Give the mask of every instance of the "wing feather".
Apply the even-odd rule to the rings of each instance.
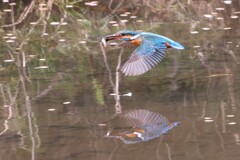
[[[140,37],[142,38],[142,42],[140,46],[134,50],[134,51],[130,56],[128,60],[121,66],[120,70],[127,76],[133,76],[140,75],[146,72],[155,66],[164,58],[166,51],[167,48],[165,44],[161,42],[157,41],[156,42],[153,40],[146,37]]]
[[[141,109],[139,110],[134,110],[127,113],[123,115],[123,119],[124,117],[129,123],[131,125],[137,128],[144,128],[144,127],[149,125],[153,126],[155,125],[160,126],[158,125],[168,126],[169,124],[169,122],[167,118],[162,115],[161,115],[157,113],[152,112],[145,110]]]

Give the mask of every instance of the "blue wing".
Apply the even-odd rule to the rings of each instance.
[[[140,75],[146,72],[155,66],[164,58],[166,51],[167,47],[164,41],[159,40],[154,36],[145,36],[141,37],[141,39],[142,41],[140,46],[134,50],[134,51],[130,56],[128,60],[124,63],[120,69],[126,76],[133,76]]]

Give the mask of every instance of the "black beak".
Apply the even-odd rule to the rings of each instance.
[[[106,46],[106,42],[120,38],[119,37],[119,36],[115,34],[111,34],[113,35],[109,35],[102,37],[98,38],[99,42],[102,42],[104,46]]]
[[[119,38],[119,35],[113,34],[111,35],[105,36],[106,41],[109,41],[114,40]]]
[[[117,39],[119,37],[115,34],[111,34],[113,35],[109,35],[98,38],[99,41],[102,41],[102,39],[105,39],[106,42]]]

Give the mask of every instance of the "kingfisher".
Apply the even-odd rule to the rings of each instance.
[[[122,117],[125,119],[132,128],[133,129],[120,133],[116,135],[110,135],[110,133],[105,137],[113,138],[117,138],[121,139],[124,143],[128,144],[132,144],[145,141],[149,141],[150,140],[158,137],[165,133],[166,133],[174,127],[178,125],[181,122],[169,122],[167,118],[164,116],[160,114],[146,110],[142,109],[137,109],[139,110],[133,110],[124,114]]]
[[[130,56],[124,64],[120,67],[120,71],[126,76],[135,76],[143,74],[158,64],[164,57],[168,48],[172,48],[180,50],[184,49],[184,46],[177,42],[171,39],[164,36],[153,33],[128,30],[123,30],[113,34],[102,37],[102,43],[106,46],[107,42],[113,40],[122,40],[124,45],[122,46],[126,46],[126,44],[130,44],[135,47],[137,47]]]

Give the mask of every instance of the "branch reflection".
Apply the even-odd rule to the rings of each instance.
[[[110,95],[113,95],[115,100],[115,108],[116,114],[118,114],[122,112],[122,107],[120,101],[119,85],[120,79],[120,74],[119,69],[121,65],[121,59],[123,52],[123,48],[121,49],[119,53],[117,66],[116,69],[115,80],[115,84],[114,84],[112,76],[112,73],[108,63],[105,49],[102,43],[100,43],[101,50],[104,58],[104,62],[105,66],[107,69],[110,83],[113,88],[114,93]]]

